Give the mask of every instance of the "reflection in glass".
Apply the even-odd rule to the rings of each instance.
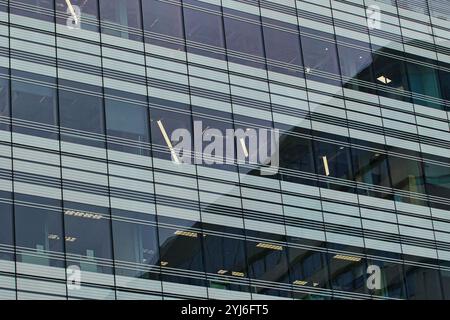
[[[7,70],[0,69],[0,130],[10,130],[10,105],[9,98],[10,96],[9,91],[10,89],[9,84],[9,80],[3,77],[8,74]]]
[[[7,203],[0,202],[0,260],[13,260],[14,258],[13,253],[14,251],[13,247],[14,243],[13,232],[13,216],[12,205]]]
[[[332,289],[360,293],[368,293],[367,282],[367,268],[366,259],[353,255],[329,253],[328,256],[328,261],[329,271]]]
[[[140,0],[100,0],[100,12],[102,27],[102,32],[106,34],[133,40],[141,41],[142,37],[142,28],[141,15]]]
[[[419,95],[423,95],[432,97],[437,98],[441,98],[440,89],[438,70],[432,67],[425,66],[425,65],[416,63],[408,62],[407,64],[407,68],[410,90],[415,93],[413,96],[413,102],[432,107],[440,108],[440,106],[430,101],[425,97],[417,96]],[[428,61],[424,58],[420,58],[422,63],[429,63],[432,61]]]
[[[80,29],[89,31],[98,32],[98,0],[70,0],[70,3],[75,11],[75,6],[79,6],[81,14],[79,25]],[[70,23],[73,18],[73,16],[66,0],[55,0],[56,10],[56,22],[64,26],[71,25]],[[72,35],[76,35],[77,33],[73,31]]]
[[[434,196],[450,198],[450,167],[438,165],[433,164],[425,162],[424,164],[426,184],[426,189],[428,194]]]
[[[343,179],[352,180],[351,160],[349,148],[342,145],[321,142],[319,141],[314,141],[314,145],[316,158],[316,162],[318,173],[319,174]]]
[[[374,55],[374,73],[375,81],[379,87],[379,94],[391,98],[409,101],[409,96],[408,96],[400,90],[409,90],[406,67],[403,60],[384,55],[380,51]]]
[[[442,299],[439,272],[439,270],[435,269],[421,267],[405,264],[405,277],[408,296],[407,298],[411,300],[431,300]]]
[[[392,182],[394,188],[403,190],[411,192],[425,193],[423,175],[421,163],[417,161],[397,157],[393,156],[389,156],[389,161],[390,171]]]
[[[356,181],[359,182],[376,185],[389,188],[391,187],[389,176],[388,166],[387,161],[387,157],[385,154],[354,148],[351,150],[353,162],[354,176]]]
[[[403,270],[403,265],[398,263],[394,263],[378,260],[368,259],[368,265],[380,267],[380,289],[376,288],[369,291],[372,295],[395,298],[402,299],[406,299],[406,289],[404,281]]]
[[[50,22],[53,22],[53,16],[54,4],[53,0],[15,0],[11,1],[10,8],[10,13],[13,14],[19,15]]]

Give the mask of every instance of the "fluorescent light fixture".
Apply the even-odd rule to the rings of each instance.
[[[240,143],[243,150],[244,154],[246,158],[249,157],[249,153],[247,148],[245,142],[244,138],[240,138]]]
[[[76,24],[78,25],[79,21],[77,16],[75,12],[75,10],[70,1],[71,0],[66,0],[66,3],[73,18],[74,19]]]
[[[388,84],[392,82],[392,80],[382,75],[376,79],[382,83],[387,84]]]
[[[353,262],[357,262],[361,261],[361,258],[359,257],[344,255],[342,255],[338,254],[333,257],[333,258],[341,260],[351,261]]]
[[[49,234],[48,237],[49,240],[58,240],[61,238],[57,235],[53,234]]]
[[[267,243],[258,243],[256,246],[260,248],[270,249],[272,250],[276,250],[280,251],[283,250],[283,247],[279,245],[275,245]]]
[[[307,281],[297,280],[292,283],[295,285],[306,285],[308,282]]]
[[[232,276],[243,277],[244,277],[244,273],[242,272],[232,271]]]
[[[175,235],[184,236],[193,238],[197,238],[198,234],[194,232],[185,231],[179,230],[178,230],[174,232]]]
[[[171,141],[165,129],[161,120],[158,120],[157,123],[161,132],[168,147],[171,153],[172,157],[173,160],[178,164],[180,164],[180,161],[174,149]]]
[[[167,266],[168,264],[169,263],[165,261],[161,261],[160,264],[162,266]]]
[[[65,241],[70,242],[74,242],[78,239],[75,237],[66,236],[65,239]]]
[[[316,282],[313,282],[313,286],[316,287],[320,284]]]
[[[322,158],[324,166],[326,176],[329,176],[330,174],[329,168],[328,161],[326,156],[323,156]]]
[[[86,218],[96,220],[100,220],[102,217],[102,215],[97,213],[84,212],[75,210],[65,210],[65,214],[69,216],[72,216]]]
[[[221,275],[223,275],[227,273],[229,271],[225,270],[222,269],[217,272],[217,273]]]

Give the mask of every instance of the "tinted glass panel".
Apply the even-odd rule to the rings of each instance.
[[[100,0],[100,12],[102,24],[102,32],[111,35],[134,40],[142,40],[142,29],[140,0]]]
[[[0,130],[9,130],[10,128],[10,118],[9,120],[10,112],[10,107],[9,96],[10,98],[9,89],[10,91],[9,84],[9,80],[4,78],[0,78]]]
[[[12,0],[11,3],[11,13],[14,14],[30,17],[31,18],[43,20],[51,22],[54,20],[54,15],[53,11],[54,7],[54,4],[52,0]]]
[[[427,191],[429,195],[441,197],[450,198],[450,167],[436,165],[428,163],[424,163],[425,174],[426,180],[426,185]]]
[[[75,31],[79,28],[79,29],[92,31],[98,32],[98,0],[69,0],[75,13],[75,17],[66,0],[55,0],[57,15],[56,19],[57,23],[74,28]],[[76,35],[78,33],[74,32],[73,31],[72,35]],[[78,12],[81,15],[77,15]]]
[[[12,205],[5,203],[0,203],[0,259],[7,260],[13,260],[13,254],[14,250],[12,246],[14,245],[13,232],[13,218]]]

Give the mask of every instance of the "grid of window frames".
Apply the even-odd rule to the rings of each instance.
[[[347,12],[364,12],[365,2],[326,1],[312,2],[230,1],[167,0],[123,1],[68,1],[81,9],[81,28],[68,28],[67,22],[74,18],[66,0],[0,1],[2,44],[0,78],[1,182],[0,297],[21,299],[43,297],[97,298],[226,297],[257,298],[263,296],[300,299],[356,298],[378,297],[419,299],[450,298],[450,220],[449,123],[447,113],[450,98],[448,52],[439,42],[450,33],[441,1],[378,1],[390,26],[414,11],[410,24],[419,23],[431,27],[413,41],[403,26],[398,34],[366,29],[354,21],[343,23]],[[258,167],[245,164],[173,165],[162,125],[168,133],[180,127],[193,131],[194,121],[202,121],[203,129],[280,128],[280,168],[276,176],[262,177]],[[66,267],[76,265],[82,270],[82,287],[76,291],[66,287]],[[370,291],[367,285],[369,265],[381,267],[383,288]],[[344,37],[346,29],[366,36]],[[393,41],[389,46],[379,39]]]

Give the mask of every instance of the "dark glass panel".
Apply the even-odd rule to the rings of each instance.
[[[74,28],[79,28],[83,30],[87,30],[91,31],[98,32],[98,0],[70,0],[70,3],[76,14],[77,7],[79,7],[81,15],[78,22],[74,17],[71,10],[68,5],[67,0],[55,0],[56,8],[56,14],[57,12],[56,23]],[[72,33],[75,35],[77,33]]]
[[[410,89],[413,93],[413,102],[419,104],[440,109],[444,107],[437,103],[425,99],[432,97],[437,98],[441,98],[439,78],[438,70],[430,66],[426,66],[421,63],[433,63],[432,61],[421,57],[422,62],[418,63],[406,62],[408,75]],[[424,95],[430,97],[423,97],[417,95]]]
[[[330,253],[328,256],[328,261],[330,280],[332,289],[358,293],[368,294],[367,281],[367,266],[366,259],[344,253],[340,254],[334,253]]]
[[[290,282],[289,276],[287,254],[286,247],[277,243],[247,241],[247,254],[248,266],[250,278],[258,280],[283,283],[286,284]],[[251,284],[253,293],[281,296],[290,296],[291,292],[287,291],[268,288],[264,285],[260,285],[255,282]]]
[[[114,254],[115,261],[120,263],[120,267],[116,267],[116,272],[122,275],[136,277],[136,278],[157,279],[157,273],[159,270],[159,250],[157,230],[155,225],[147,223],[139,223],[131,221],[125,221],[113,220]]]
[[[104,273],[112,273],[112,265],[108,260],[112,260],[112,248],[110,220],[107,212],[103,209],[96,207],[92,207],[85,205],[73,205],[69,203],[65,203],[64,217],[66,237],[66,250],[70,260],[70,264],[79,265],[82,271]]]
[[[426,189],[428,194],[434,196],[450,198],[450,167],[437,165],[425,162],[424,164],[426,184]]]
[[[375,83],[377,83],[379,87],[379,94],[386,97],[408,101],[410,101],[409,93],[402,92],[402,90],[409,91],[409,88],[405,63],[401,58],[395,58],[381,54],[381,53],[374,53],[374,71]]]
[[[18,80],[11,81],[12,99],[12,117],[22,120],[15,123],[12,129],[16,132],[48,138],[57,138],[57,130],[55,129],[57,124],[57,108],[56,89],[52,86],[54,83],[54,79],[50,79],[53,83],[48,85],[44,85]],[[37,75],[25,74],[32,79],[40,80]]]
[[[450,111],[450,72],[446,72],[442,70],[439,70],[439,74],[441,87],[442,97],[443,99],[447,100],[447,111]],[[450,67],[450,65],[447,66]]]
[[[262,17],[265,49],[267,61],[268,70],[302,77],[304,76],[303,71],[299,68],[303,66],[298,26]]]
[[[291,283],[294,285],[294,291],[298,289],[302,290],[303,287],[320,288],[329,288],[328,269],[326,255],[324,252],[301,249],[302,248],[288,247],[289,265],[289,270]],[[307,294],[299,292],[294,292],[294,298],[299,299],[319,299],[319,297],[312,294]]]
[[[159,227],[160,257],[160,262],[163,272],[167,270],[166,274],[175,269],[180,269],[184,271],[184,274],[172,275],[163,275],[163,280],[181,283],[200,285],[205,285],[204,281],[195,278],[197,272],[204,272],[202,245],[201,241],[203,234],[195,230],[181,227],[177,229]],[[200,277],[204,277],[203,273]]]
[[[223,60],[225,60],[225,43],[223,25],[220,7],[212,5],[196,0],[184,0],[184,19],[187,47],[188,52],[206,56]]]
[[[85,144],[98,147],[104,147],[104,125],[103,102],[102,96],[98,89],[90,86],[61,80],[59,94],[59,105],[61,132],[61,136],[62,140],[70,142]]]
[[[383,261],[382,260],[368,259],[368,265],[373,266],[379,266],[380,274],[375,273],[374,276],[380,276],[380,288],[375,288],[369,292],[373,295],[379,296],[402,299],[406,299],[406,289],[404,279],[403,266],[402,264]]]
[[[440,271],[442,287],[443,291],[443,299],[448,300],[450,300],[450,271],[448,270],[442,270]]]
[[[236,284],[232,281],[245,281],[241,278],[248,278],[245,250],[245,241],[231,238],[206,235],[204,238],[204,252],[206,271],[211,274],[209,277],[209,286],[222,289],[230,290],[247,291],[249,290],[248,285]]]
[[[16,246],[20,248],[17,253],[17,257],[18,261],[25,263],[37,264],[47,266],[64,267],[63,244],[64,238],[62,226],[63,227],[62,215],[60,211],[47,210],[32,206],[15,205],[14,211],[15,213],[15,228]],[[55,257],[59,254],[59,260]]]
[[[265,69],[263,37],[259,17],[245,13],[230,9],[224,8],[224,19],[226,43],[229,61],[259,68]]]
[[[1,77],[0,78],[0,130],[10,130],[10,104],[9,100],[10,96],[9,92],[10,88],[9,85],[9,81],[8,79],[3,77],[6,70],[1,70],[0,73]]]
[[[373,85],[374,80],[372,67],[373,65],[373,59],[370,47],[370,45],[363,42],[357,42],[346,38],[345,42],[340,42],[338,45],[339,58],[342,75],[342,79],[345,87],[350,89],[372,93],[377,93],[374,89],[367,88],[367,86]]]
[[[142,2],[145,35],[145,42],[152,44],[179,50],[184,50],[184,36],[182,12],[181,4],[179,0],[172,0],[170,3],[165,1],[157,0],[146,0]]]
[[[321,175],[329,176],[343,179],[352,180],[352,173],[351,162],[350,149],[343,145],[334,144],[317,141],[314,141],[314,145],[317,169],[317,173]]]
[[[392,184],[394,188],[412,192],[425,193],[424,185],[424,181],[421,162],[393,156],[389,156],[390,175],[391,175]]]
[[[32,18],[52,22],[54,21],[54,1],[50,0],[11,0],[10,9],[11,14],[21,15]]]
[[[128,152],[141,155],[149,155],[149,121],[148,108],[144,105],[136,104],[117,99],[106,99],[105,103],[107,135],[109,136],[108,143],[109,148],[117,151]]]
[[[142,28],[140,0],[100,0],[100,13],[102,24],[102,32],[106,34],[120,37],[128,39],[142,41]]]
[[[388,168],[387,157],[385,154],[354,148],[351,149],[352,156],[354,173],[354,177],[357,182],[359,182],[381,186],[390,188],[391,186]]]
[[[405,264],[405,278],[408,296],[407,298],[411,300],[431,300],[442,299],[441,287],[440,282],[440,275],[439,270],[435,269],[421,267]]]
[[[0,260],[13,260],[13,254],[14,250],[13,247],[14,243],[13,222],[13,209],[12,205],[8,203],[0,202]]]
[[[302,31],[301,39],[303,54],[306,77],[308,79],[340,86],[341,84],[339,65],[336,46],[333,37],[328,34],[313,30],[307,29],[303,30]]]

